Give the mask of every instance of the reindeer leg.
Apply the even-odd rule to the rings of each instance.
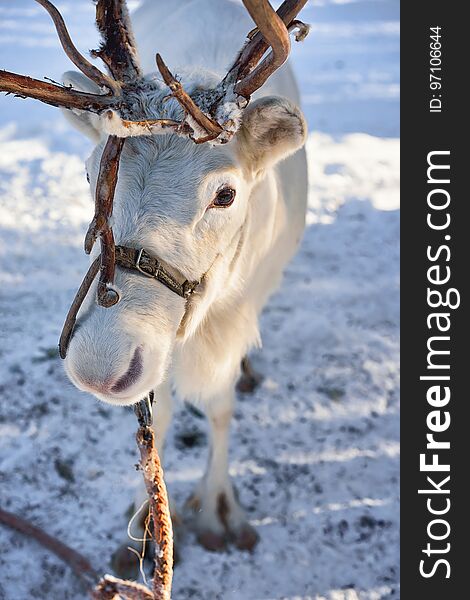
[[[207,415],[210,428],[211,446],[205,475],[187,504],[194,514],[194,524],[198,540],[207,550],[220,551],[225,549],[227,542],[233,542],[240,550],[252,550],[258,540],[258,535],[254,529],[248,522],[243,510],[239,505],[235,491],[228,474],[228,456],[229,428],[233,412],[234,392],[233,389],[209,403],[205,411]]]
[[[155,390],[155,402],[153,408],[153,428],[155,435],[156,449],[161,460],[163,460],[163,453],[166,434],[172,418],[172,400],[170,386],[165,382]],[[137,557],[128,547],[132,547],[141,555],[143,542],[137,542],[126,537],[122,545],[117,549],[112,558],[112,566],[114,571],[119,577],[136,579],[139,571],[139,565]],[[131,530],[132,535],[137,538],[144,539],[145,523],[148,513],[147,493],[144,483],[140,480],[134,503],[130,511],[129,519],[142,506],[139,515],[134,519]],[[170,505],[174,532],[176,532],[180,520],[173,509],[173,504],[170,498]],[[145,556],[151,560],[153,556],[153,549],[151,540],[146,541]]]
[[[247,354],[241,361],[241,369],[242,373],[237,383],[237,391],[246,394],[253,393],[262,381],[264,377],[254,369]]]

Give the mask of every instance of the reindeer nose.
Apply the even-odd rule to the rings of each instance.
[[[137,347],[132,358],[128,369],[124,375],[120,377],[116,383],[112,386],[110,391],[113,393],[119,393],[124,391],[133,385],[141,376],[143,369],[142,352],[141,347]]]
[[[125,391],[137,382],[143,373],[143,350],[140,346],[136,348],[129,363],[125,363],[116,369],[115,358],[112,353],[107,356],[106,349],[101,349],[99,353],[86,352],[82,345],[80,339],[74,339],[67,358],[68,362],[67,367],[69,375],[79,389],[95,394],[111,395],[120,393]],[[78,344],[76,348],[73,343]],[[127,364],[129,365],[124,373]]]

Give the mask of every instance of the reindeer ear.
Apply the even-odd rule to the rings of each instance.
[[[98,143],[101,136],[101,129],[99,116],[93,113],[85,111],[74,111],[62,108],[61,111],[69,123],[75,128],[92,140],[93,142]],[[81,73],[74,71],[68,71],[62,75],[63,85],[71,87],[75,90],[89,93],[100,94],[101,90],[97,85]]]
[[[242,125],[237,134],[240,157],[247,168],[255,175],[264,169],[274,166],[278,162],[284,159],[302,147],[305,142],[307,133],[307,126],[304,116],[297,106],[285,98],[270,96],[259,99],[248,106],[243,115]]]

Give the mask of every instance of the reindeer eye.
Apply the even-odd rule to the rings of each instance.
[[[235,198],[236,193],[234,189],[226,187],[219,190],[211,206],[220,207],[226,207],[230,206],[233,202]]]
[[[90,179],[89,174],[87,171],[86,174],[87,182],[90,183]]]

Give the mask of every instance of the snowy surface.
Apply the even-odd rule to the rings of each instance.
[[[253,396],[240,397],[233,426],[231,472],[251,520],[262,537],[252,556],[232,550],[218,556],[202,550],[188,531],[180,546],[181,562],[175,570],[174,599],[267,600],[368,600],[399,597],[398,546],[399,519],[398,336],[399,145],[398,136],[398,2],[390,0],[360,1],[326,0],[309,4],[304,18],[314,24],[312,35],[293,55],[312,132],[307,143],[311,173],[308,225],[300,252],[287,271],[283,285],[262,316],[263,351],[254,357],[266,380]],[[101,571],[109,571],[109,556],[123,540],[129,506],[140,476],[135,470],[134,418],[130,410],[105,406],[74,389],[66,379],[55,349],[63,318],[88,261],[82,251],[83,236],[92,211],[82,162],[90,147],[52,108],[1,96],[0,111],[0,505],[27,518],[87,555]],[[81,599],[86,594],[68,568],[28,539],[0,527],[0,600]],[[36,76],[58,78],[67,67],[47,18],[31,0],[0,1],[0,67]],[[165,476],[177,503],[182,504],[203,471],[207,447],[205,421],[182,406],[169,436]],[[80,48],[91,48],[96,42],[89,0],[60,0],[59,5]]]

